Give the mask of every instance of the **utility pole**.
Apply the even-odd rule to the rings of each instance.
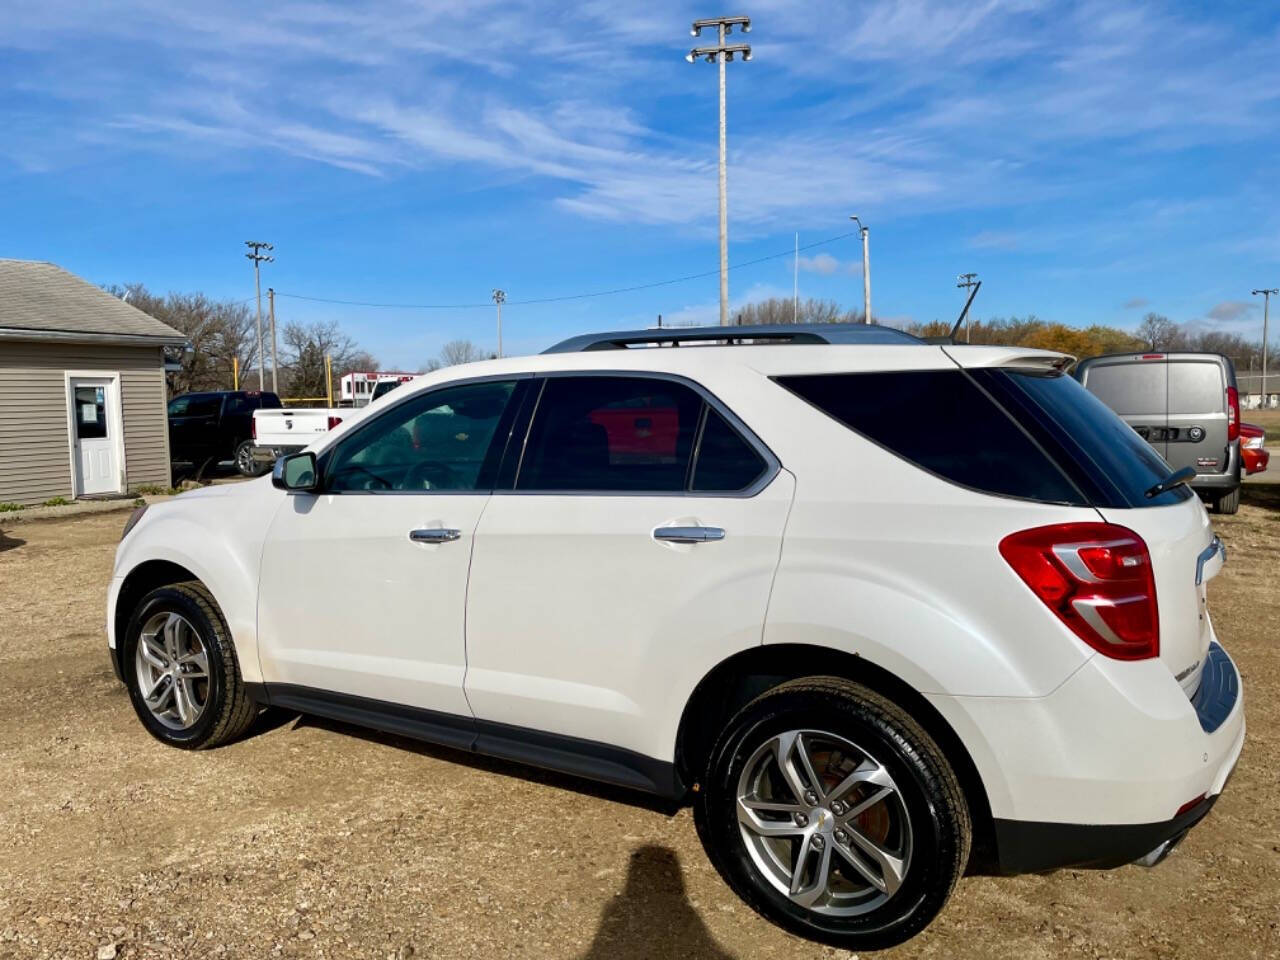
[[[277,341],[274,302],[274,289],[269,286],[268,291],[272,366],[272,392],[278,394],[277,372],[278,368],[277,355]]]
[[[1271,295],[1280,294],[1280,289],[1274,288],[1253,290],[1252,295],[1264,295],[1264,322],[1262,348],[1261,388],[1261,399],[1260,408],[1265,408],[1267,404],[1267,377],[1268,355],[1269,300]]]
[[[795,249],[793,265],[793,324],[798,323],[798,231],[795,235]]]
[[[726,38],[736,24],[744,34],[750,31],[750,18],[745,16],[700,19],[692,23],[691,35],[699,38],[703,29],[716,28],[719,43],[715,46],[694,47],[685,58],[692,64],[702,57],[708,62],[718,63],[719,83],[719,230],[720,252],[720,325],[728,325],[728,265],[726,143],[726,79],[725,62],[733,60],[735,54],[741,54],[744,61],[752,60],[751,47],[746,44],[726,44]]]
[[[506,295],[503,290],[495,288],[492,292],[492,297],[497,309],[497,358],[503,357],[502,336],[502,324],[501,320],[502,306],[506,299]]]
[[[978,274],[970,272],[959,275],[957,284],[957,288],[962,288],[969,290],[976,286],[981,282],[977,280]],[[966,312],[965,321],[966,344],[970,342],[970,320]]]
[[[250,252],[244,255],[253,262],[255,275],[257,343],[259,390],[265,390],[264,363],[264,348],[263,337],[260,280],[259,268],[261,262],[274,262],[273,256],[261,254],[262,250],[273,250],[273,245],[265,242],[251,241],[246,241],[245,245],[250,248]]]
[[[869,325],[872,321],[871,304],[871,288],[869,258],[869,230],[862,222],[856,214],[849,218],[857,223],[860,231],[862,243],[864,302],[864,323]]]

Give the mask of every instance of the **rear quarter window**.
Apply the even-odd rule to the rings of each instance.
[[[958,370],[908,371],[787,376],[777,377],[777,382],[849,428],[909,462],[948,481],[980,492],[1042,502],[1089,505],[1083,494],[1016,421],[965,373]]]

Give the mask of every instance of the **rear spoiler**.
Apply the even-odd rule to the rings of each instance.
[[[1064,371],[1077,361],[1073,355],[1060,353],[1042,352],[1031,354],[1015,354],[981,366],[991,369],[1020,369],[1034,372],[1050,370]],[[948,356],[961,367],[966,367],[959,359],[948,352]]]

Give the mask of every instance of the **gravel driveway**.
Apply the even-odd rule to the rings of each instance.
[[[103,631],[105,589],[124,513],[0,525],[0,957],[680,957],[847,957],[851,955],[794,939],[752,914],[720,881],[698,845],[689,811],[658,808],[619,791],[324,722],[269,712],[246,741],[193,755],[163,747],[144,733],[107,661]],[[1250,733],[1237,775],[1210,818],[1161,866],[1004,879],[968,878],[934,927],[886,958],[1280,957],[1280,485],[1249,485],[1238,517],[1214,518],[1231,556],[1209,592],[1219,633],[1243,670]]]

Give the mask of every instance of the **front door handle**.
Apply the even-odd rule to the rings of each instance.
[[[459,529],[443,528],[429,528],[427,529],[418,529],[409,531],[409,539],[414,542],[435,544],[452,542],[460,539],[461,533]]]
[[[725,536],[725,532],[723,528],[708,526],[670,526],[657,528],[653,532],[653,537],[657,540],[675,543],[692,544],[723,540]]]

